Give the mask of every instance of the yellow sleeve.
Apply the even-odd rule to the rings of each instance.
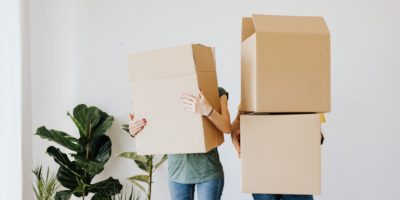
[[[326,123],[326,119],[324,114],[322,113],[320,113],[320,120],[321,124],[324,123]]]

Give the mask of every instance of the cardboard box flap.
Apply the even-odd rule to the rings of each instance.
[[[193,55],[196,66],[196,70],[199,72],[215,72],[215,68],[214,53],[212,48],[202,45],[198,44],[194,44],[193,47]]]
[[[188,75],[195,74],[196,70],[195,63],[194,64],[192,45],[183,45],[175,47],[166,48],[144,52],[131,54],[128,56],[129,76],[130,81],[141,81],[162,79],[172,77],[183,76]]]
[[[249,37],[255,33],[255,30],[252,18],[248,17],[244,17],[243,19],[242,17],[242,42],[246,40]]]
[[[297,33],[320,34],[329,34],[328,28],[323,18],[322,17],[302,16],[289,16],[269,15],[265,15],[253,14],[252,18],[256,32],[268,32],[291,33]]]

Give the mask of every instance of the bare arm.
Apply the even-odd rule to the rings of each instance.
[[[241,143],[240,138],[240,133],[241,135],[240,128],[240,115],[244,114],[248,114],[252,112],[245,112],[238,110],[237,114],[235,118],[232,123],[232,135],[231,133],[232,142],[240,158],[240,151],[241,153],[240,146]]]
[[[241,112],[239,111],[238,111],[236,116],[232,123],[232,133],[233,133],[238,130],[240,130],[240,116]]]
[[[234,146],[237,152],[240,159],[240,115],[243,113],[240,111],[238,111],[236,116],[232,123],[232,132],[231,136],[232,142]]]
[[[230,135],[232,128],[230,121],[230,116],[228,108],[228,100],[226,95],[224,95],[220,97],[221,113],[219,113],[215,110],[213,110],[209,117],[208,117],[219,130]]]

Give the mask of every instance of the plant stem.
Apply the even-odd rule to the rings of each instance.
[[[90,151],[89,146],[90,148],[89,143],[90,142],[87,142],[86,147],[86,157],[85,155],[86,160],[89,160],[89,155]],[[86,184],[82,187],[84,187],[83,189],[82,200],[86,199],[85,198],[86,190]],[[92,124],[89,125],[88,140],[91,136],[92,126]],[[84,172],[85,176],[85,178],[87,174],[86,171]]]
[[[153,159],[150,160],[149,170],[150,168],[149,172],[149,176],[148,191],[148,200],[151,200],[152,184],[152,180],[153,168]]]

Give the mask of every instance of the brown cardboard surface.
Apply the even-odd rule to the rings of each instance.
[[[322,17],[304,17],[261,15],[253,15],[252,18],[243,18],[241,54],[241,60],[242,72],[241,76],[242,92],[242,105],[241,109],[244,111],[263,112],[330,112],[330,38],[329,31]]]
[[[241,133],[241,152],[242,174],[242,191],[246,193],[288,194],[320,194],[321,190],[320,138],[320,119],[318,114],[298,114],[294,115],[241,115],[240,121]]]
[[[257,84],[256,80],[257,78],[257,72],[256,49],[256,35],[253,35],[242,44],[242,48],[241,55],[242,53],[241,64],[241,106],[240,110],[247,111],[257,111],[257,90],[256,92]]]
[[[216,110],[220,110],[217,80],[213,55],[211,48],[201,45],[184,45],[180,46],[138,53],[130,54],[128,59],[129,71],[129,75],[131,82],[133,97],[134,113],[139,117],[146,118],[148,122],[146,127],[140,134],[136,136],[136,149],[139,154],[164,154],[197,153],[207,152],[212,149],[223,143],[223,134],[206,118],[190,112],[184,111],[180,98],[183,93],[197,94],[200,88],[210,103]]]

